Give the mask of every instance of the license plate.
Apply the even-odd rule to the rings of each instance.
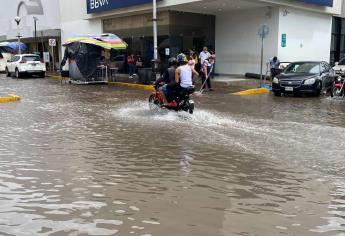
[[[36,64],[35,63],[31,63],[32,66],[36,66]]]
[[[292,87],[285,87],[285,91],[293,91],[295,89]]]

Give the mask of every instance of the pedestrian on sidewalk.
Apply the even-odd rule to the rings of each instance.
[[[135,74],[136,72],[136,63],[134,55],[131,53],[127,58],[128,69],[129,73],[129,78],[132,79],[133,79],[133,76],[137,74]]]
[[[189,52],[189,56],[191,60],[193,60],[195,69],[198,71],[197,69],[199,69],[200,72],[200,65],[199,68],[197,68],[199,63],[199,59],[197,54],[196,54],[194,50],[191,49]]]
[[[273,80],[275,76],[276,76],[279,74],[278,70],[279,71],[280,60],[276,57],[278,56],[275,56],[269,60],[267,64],[267,65],[270,70],[271,76],[271,80]]]
[[[206,60],[211,56],[210,52],[209,52],[207,47],[204,47],[202,52],[201,52],[199,56],[201,67],[203,66],[205,60]]]
[[[204,60],[202,66],[201,73],[201,77],[203,86],[202,86],[201,90],[204,90],[206,87],[206,85],[207,83],[208,91],[214,91],[212,87],[211,82],[210,74],[211,74],[213,70],[213,66],[214,65],[210,64],[210,60],[213,60],[210,55],[210,57]]]
[[[136,56],[135,60],[136,64],[137,69],[138,68],[142,68],[143,66],[143,60],[141,56],[140,51]]]
[[[209,67],[213,66],[212,67],[212,70],[210,74],[211,79],[214,79],[215,63],[216,63],[216,55],[214,51],[212,51],[210,52],[211,56],[209,58]],[[209,69],[210,71],[210,68]]]

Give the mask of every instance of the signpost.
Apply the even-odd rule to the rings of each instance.
[[[263,63],[264,47],[264,40],[269,33],[269,27],[266,25],[264,24],[259,27],[258,34],[260,36],[261,40],[261,59],[260,76],[260,87],[262,86],[263,76]]]
[[[56,39],[49,39],[49,46],[51,46],[52,54],[53,67],[52,69],[54,73],[55,69],[55,67],[54,69],[55,65],[54,50],[55,45],[56,47]]]

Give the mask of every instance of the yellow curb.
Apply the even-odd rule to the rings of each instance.
[[[53,75],[48,75],[47,77],[51,78],[55,80],[70,80],[70,78],[68,77],[64,77]]]
[[[254,95],[265,94],[269,93],[269,90],[265,88],[259,88],[255,89],[251,89],[235,93],[232,94],[242,96],[250,95]]]
[[[115,86],[120,86],[127,87],[135,89],[147,90],[148,91],[155,91],[155,90],[153,86],[154,85],[148,85],[136,84],[120,82],[108,82],[108,85]]]
[[[7,96],[1,96],[0,99],[0,103],[14,102],[22,100],[21,99],[21,97],[14,95],[9,95]]]

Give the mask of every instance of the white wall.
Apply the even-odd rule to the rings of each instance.
[[[247,10],[240,10],[231,12],[221,13],[216,16],[216,43],[217,65],[217,72],[221,74],[244,74],[247,72],[256,73],[260,73],[260,66],[261,40],[258,34],[258,29],[261,24],[267,24],[270,28],[270,33],[265,42],[265,53],[264,55],[265,61],[277,54],[278,36],[279,10],[278,8],[268,8],[258,8]]]
[[[102,33],[102,22],[100,18],[92,19],[87,19],[86,8],[86,0],[72,0],[74,1],[66,0],[60,0],[60,7],[62,38],[62,42],[69,38],[74,37],[78,35],[97,34]]]
[[[279,30],[278,55],[281,61],[317,60],[329,61],[330,59],[331,36],[332,24],[332,16],[324,14],[304,11],[290,8],[281,8],[279,16]],[[281,35],[285,33],[287,36],[287,47],[281,47]],[[284,9],[290,12],[284,17]]]
[[[21,35],[25,38],[32,37],[34,36],[34,23],[33,16],[38,17],[37,28],[38,31],[42,30],[51,29],[60,29],[60,19],[59,4],[59,0],[40,0],[43,8],[43,14],[37,14],[39,15],[31,14],[27,13],[25,7],[21,9],[20,14],[22,19],[19,26]],[[4,0],[1,2],[0,13],[0,35],[6,35],[8,39],[15,39],[18,32],[17,26],[14,19],[17,15],[17,10],[20,0]],[[28,0],[24,0],[24,2],[29,4]]]
[[[89,35],[100,34],[103,32],[102,21],[100,18],[91,19],[87,19],[86,6],[86,0],[60,0],[61,29],[61,39],[64,43],[67,39],[81,35]],[[64,50],[63,46],[61,55],[63,56]]]

